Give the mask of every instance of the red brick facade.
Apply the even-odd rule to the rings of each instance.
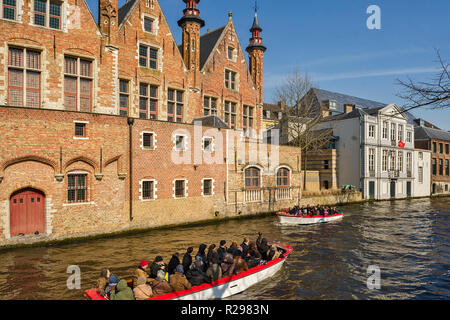
[[[207,111],[216,114],[231,127],[238,129],[261,128],[262,104],[262,50],[255,48],[249,51],[258,56],[258,62],[249,69],[230,14],[227,26],[200,37],[201,22],[190,16],[178,31],[185,33],[181,49],[177,46],[158,1],[131,0],[119,9],[116,1],[100,0],[98,26],[84,0],[67,0],[59,7],[49,0],[44,13],[34,7],[34,1],[25,2],[18,0],[13,20],[0,14],[0,103],[0,130],[0,244],[47,240],[112,232],[126,229],[155,227],[272,210],[289,205],[298,195],[300,155],[296,149],[285,147],[280,153],[281,164],[290,171],[290,188],[275,193],[277,166],[264,164],[258,157],[238,157],[239,145],[227,150],[232,130],[192,125],[193,119],[204,116],[204,101],[209,100]],[[28,189],[36,190],[45,196],[45,234],[11,238],[12,206],[20,205],[11,196]],[[245,187],[245,169],[253,165],[260,169],[262,183],[258,190],[249,192]],[[277,152],[257,141],[246,142],[265,156]],[[200,56],[200,50],[211,33],[215,36],[208,56]],[[203,139],[211,137],[213,152],[202,150]],[[176,151],[177,135],[184,137],[184,150]]]

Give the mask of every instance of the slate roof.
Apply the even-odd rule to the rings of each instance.
[[[337,107],[336,112],[341,112],[341,113],[345,112],[344,104],[351,104],[356,106],[360,106],[364,109],[383,107],[387,105],[386,103],[379,102],[360,98],[348,95],[338,93],[316,88],[312,88],[313,91],[319,101],[319,102],[331,100],[337,102]]]
[[[194,118],[192,123],[194,124],[199,121],[201,122],[202,126],[206,126],[219,128],[230,129],[230,127],[223,121],[218,117],[215,115],[210,115],[201,117],[197,118]]]
[[[127,2],[122,6],[118,9],[118,20],[119,26],[121,25],[123,21],[134,5],[138,0],[130,0]]]
[[[212,31],[205,34],[200,37],[200,70],[202,69],[207,60],[210,55],[216,44],[220,38],[226,26],[221,27],[213,31]]]
[[[419,140],[426,139],[424,140],[433,139],[442,140],[446,141],[450,141],[450,132],[449,132],[442,130],[435,129],[427,127],[422,127],[418,126],[420,127],[415,127],[415,139]]]

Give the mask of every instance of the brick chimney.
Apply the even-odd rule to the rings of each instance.
[[[355,109],[354,105],[350,104],[344,104],[344,111],[345,113],[349,113],[353,111]]]

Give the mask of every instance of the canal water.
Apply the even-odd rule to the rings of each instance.
[[[26,248],[0,252],[0,299],[82,299],[83,290],[89,288],[95,281],[103,267],[107,267],[119,277],[129,277],[141,259],[153,260],[156,255],[162,255],[167,263],[174,252],[184,253],[187,246],[197,246],[201,243],[217,243],[224,238],[229,244],[233,239],[241,243],[243,236],[249,236],[255,241],[258,232],[262,232],[266,238],[290,243],[294,249],[281,270],[274,276],[229,299],[417,299],[450,299],[450,198],[377,202],[343,206],[344,217],[341,221],[309,226],[284,226],[279,224],[276,216],[222,222],[217,224],[152,231],[133,235],[46,247]],[[66,283],[69,276],[66,272],[69,265],[78,265],[81,270],[81,290],[68,290]],[[367,284],[369,266],[376,266],[380,269],[381,289],[368,289]]]

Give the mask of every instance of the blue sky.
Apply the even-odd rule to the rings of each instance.
[[[260,24],[263,29],[262,36],[267,49],[264,59],[264,102],[275,102],[274,90],[284,77],[296,67],[302,72],[308,72],[316,87],[386,103],[396,103],[401,106],[405,103],[395,95],[402,89],[396,83],[396,78],[405,80],[409,77],[418,81],[426,81],[433,78],[437,66],[435,48],[439,48],[444,59],[450,62],[450,0],[432,0],[428,1],[412,0],[317,0],[313,1],[299,0],[286,0],[280,1],[258,0],[258,15]],[[250,37],[249,29],[253,20],[254,0],[202,0],[198,5],[206,24],[202,31],[213,30],[226,24],[229,10],[233,12],[233,18],[241,44],[245,48]],[[181,33],[177,23],[185,6],[183,0],[159,0],[177,43],[181,43]],[[445,130],[450,130],[450,110],[433,111],[422,109],[413,111],[415,116],[424,118]],[[365,12],[370,5],[378,5],[381,10],[381,30],[369,30],[365,24],[370,15]],[[97,17],[97,0],[87,0],[95,17]],[[119,5],[124,4],[125,0],[119,0]]]

